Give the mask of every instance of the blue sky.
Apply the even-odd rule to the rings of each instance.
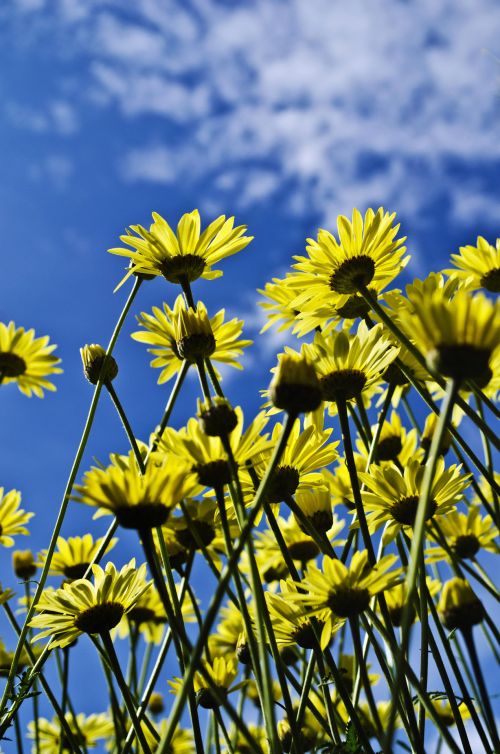
[[[406,279],[446,266],[449,255],[481,234],[493,242],[498,234],[498,196],[500,88],[500,7],[495,0],[433,0],[409,1],[257,0],[253,2],[138,0],[133,3],[98,0],[8,0],[0,5],[0,111],[2,251],[0,318],[51,336],[63,361],[64,374],[56,379],[58,391],[41,401],[25,399],[14,387],[2,388],[0,486],[21,488],[27,509],[36,511],[30,547],[41,548],[50,530],[92,392],[81,376],[79,347],[86,342],[107,342],[127,292],[111,293],[122,274],[120,259],[105,253],[129,224],[148,224],[153,209],[175,224],[182,213],[198,207],[206,223],[221,213],[232,214],[256,237],[251,246],[223,264],[224,278],[209,284],[196,284],[195,295],[206,302],[211,313],[224,306],[230,315],[246,319],[246,335],[257,340],[243,377],[228,375],[227,390],[233,400],[255,410],[282,341],[277,335],[257,336],[264,319],[256,304],[256,288],[285,273],[292,255],[303,252],[305,239],[322,226],[334,230],[336,215],[371,206],[396,211],[412,257]],[[128,338],[135,327],[130,319],[116,353],[123,368],[116,384],[138,435],[145,438],[160,416],[166,393],[150,369],[144,347]],[[102,404],[86,461],[127,447],[107,400]],[[142,286],[135,314],[175,298],[175,288],[160,280]],[[74,508],[64,533],[75,534],[88,522],[88,511]],[[193,412],[193,397],[176,414],[178,423]]]

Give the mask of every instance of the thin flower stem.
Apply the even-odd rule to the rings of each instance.
[[[206,367],[208,372],[215,392],[217,396],[224,398],[224,394],[218,379],[214,367],[209,357],[205,361]]]
[[[421,553],[424,544],[425,528],[435,471],[442,439],[450,419],[456,394],[458,390],[458,382],[450,379],[436,429],[433,436],[427,466],[426,464],[413,530],[413,536],[406,582],[407,603],[403,612],[401,627],[401,645],[397,656],[396,665],[395,682],[393,690],[393,696],[384,744],[384,751],[391,751],[396,711],[396,698],[404,681],[403,676],[403,667],[408,648],[409,631],[412,620],[412,604],[417,582],[419,566],[421,565]]]
[[[100,634],[109,662],[112,671],[116,679],[129,714],[138,740],[145,754],[151,754],[151,750],[149,746],[142,727],[137,717],[135,705],[124,677],[114,647],[109,631],[105,631]]]
[[[62,684],[61,709],[62,713],[66,718],[66,710],[68,699],[68,688],[69,666],[69,650],[67,646],[63,650]],[[64,746],[64,741],[62,737],[61,738],[59,749],[59,754],[62,754]],[[73,720],[76,718],[73,714]]]
[[[69,659],[70,647],[65,647],[62,651],[58,647],[54,653],[58,675],[62,688],[64,688],[64,684],[69,684],[64,679],[66,675],[69,677]],[[69,693],[67,690],[66,699],[68,709],[71,715],[72,723],[74,727],[76,735],[84,753],[87,754],[87,748],[79,727],[76,713],[70,699]],[[60,654],[63,654],[63,662],[60,658]]]
[[[366,450],[368,451],[370,444],[369,436],[368,436],[362,423],[358,415],[354,406],[348,401],[347,406],[349,414],[353,421],[356,427],[356,430]]]
[[[311,656],[309,665],[314,669],[313,659],[315,658],[318,666],[318,670],[321,678],[320,685],[321,686],[331,735],[334,743],[339,744],[341,739],[335,716],[335,711],[327,681],[327,674],[323,654],[318,646]],[[304,691],[307,695],[306,687],[306,683],[303,684]]]
[[[54,694],[53,693],[50,685],[41,672],[37,672],[34,679],[39,678],[41,685],[61,724],[61,728],[76,752],[82,752]],[[8,603],[6,601],[3,606],[8,619],[14,631],[19,638],[18,641],[21,642],[22,630],[17,621]],[[21,644],[21,649],[25,651],[33,667],[35,663],[35,658],[26,637]],[[8,710],[9,720],[16,714],[19,704],[14,709]]]
[[[487,642],[489,646],[498,665],[500,666],[500,656],[495,645],[487,627],[483,621],[481,624],[481,628],[485,636]],[[500,643],[497,639],[497,644],[500,644]]]
[[[373,310],[401,344],[412,354],[423,368],[429,371],[425,358],[404,333],[395,323],[366,287],[361,287],[360,292]],[[497,449],[500,449],[500,440],[491,429],[476,413],[458,393],[457,390],[456,402],[468,417],[486,434]],[[445,387],[445,381],[439,374],[431,374],[431,376],[441,387]]]
[[[494,478],[494,470],[495,470],[491,446],[488,437],[481,431],[481,435],[485,460],[486,465],[491,476]],[[493,505],[496,516],[495,515],[496,520],[500,520],[500,511],[499,496],[495,487],[492,484],[491,488],[491,492],[493,499]],[[484,423],[485,421],[483,405],[481,400],[476,393],[476,404],[478,412]]]
[[[478,388],[477,384],[473,381],[468,381],[467,386],[474,394],[477,400],[481,402],[496,418],[500,418],[500,411],[492,400],[490,400],[486,394],[482,390]]]
[[[158,429],[155,433],[154,438],[146,456],[145,463],[146,465],[151,454],[156,451],[165,429],[168,424],[173,409],[190,366],[190,362],[184,360],[179,371],[165,408],[163,416]]]
[[[493,748],[495,752],[500,751],[500,739],[493,709],[491,705],[490,696],[487,689],[479,660],[473,635],[472,628],[462,630],[462,635],[468,652],[481,699],[484,717],[491,737],[493,742]]]
[[[204,360],[200,358],[196,360],[196,363],[200,384],[203,396],[207,402],[211,402],[210,390],[206,374]]]
[[[227,747],[228,754],[234,754],[234,751],[232,743],[220,711],[218,708],[214,710],[214,715],[216,719],[217,723],[220,728],[222,732],[225,743]]]
[[[16,712],[14,716],[14,725],[16,737],[17,749],[18,754],[24,754],[23,743],[23,737],[20,725],[19,718],[19,714]],[[1,385],[1,379],[0,382]]]
[[[36,754],[40,754],[40,739],[39,716],[38,693],[38,686],[36,678],[33,684],[33,695],[32,699],[33,703],[33,718],[35,730],[35,750]],[[24,583],[26,603],[27,608],[29,608],[31,601],[31,594],[30,581],[25,579]],[[32,639],[33,631],[29,629],[27,637],[28,641]],[[63,702],[62,707],[63,715],[65,710]],[[63,689],[63,701],[64,699],[64,687]]]
[[[354,651],[356,656],[361,677],[372,719],[374,726],[377,731],[377,738],[381,741],[383,734],[383,729],[375,700],[373,694],[370,681],[368,676],[366,659],[364,655],[359,628],[359,617],[356,616],[349,619]]]
[[[424,554],[422,549],[420,556],[421,559],[419,576],[420,586],[418,598],[419,600],[419,613],[421,630],[420,641],[420,682],[423,688],[427,689],[428,681],[429,651],[429,631],[427,601],[427,592],[426,575]],[[421,741],[425,742],[425,730],[426,714],[424,705],[420,701],[418,715],[418,722]]]
[[[339,399],[337,405],[344,447],[345,458],[350,477],[357,516],[365,547],[368,553],[369,564],[373,566],[376,562],[376,559],[370,535],[362,501],[359,482],[354,457],[346,405],[346,401]]]
[[[111,381],[104,382],[106,388],[117,411],[132,449],[141,473],[144,474],[145,470],[145,464],[141,454],[134,434],[131,427],[130,423]]]
[[[33,616],[36,605],[42,594],[49,573],[51,562],[69,502],[71,493],[90,434],[103,384],[100,377],[95,387],[86,421],[66,485],[62,500],[47,551],[44,564],[32,602],[28,610],[14,655],[2,698],[0,702],[0,715],[4,714],[12,688],[24,642],[28,632],[28,626]],[[141,280],[137,278],[121,313],[109,342],[100,375],[106,374],[106,367],[121,329],[141,284]],[[12,706],[8,714],[4,715],[0,727],[0,741],[9,725],[13,714],[18,707],[19,703]],[[31,672],[26,683],[32,683],[34,679]],[[48,655],[48,651],[43,658],[42,665]]]
[[[259,515],[264,504],[266,492],[275,469],[284,451],[294,424],[296,416],[288,416],[280,438],[274,450],[273,455],[255,496],[253,506],[237,543],[233,543],[233,552],[220,576],[216,590],[208,607],[205,617],[204,625],[193,648],[188,666],[184,675],[184,683],[172,707],[166,727],[156,754],[165,754],[170,744],[185,703],[188,688],[198,667],[207,638],[219,611],[219,607],[235,567],[248,539],[251,535],[255,520]]]
[[[414,413],[410,403],[407,396],[403,396],[402,401],[409,419],[412,425],[417,431],[418,435],[421,436],[421,431],[419,423]]]
[[[356,403],[365,433],[369,445],[372,439],[372,429],[368,417],[366,409],[364,405],[362,395],[358,394],[356,398]]]

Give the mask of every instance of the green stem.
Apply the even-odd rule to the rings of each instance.
[[[251,535],[255,520],[259,516],[265,500],[266,493],[274,471],[284,451],[294,424],[296,417],[288,416],[281,436],[276,446],[269,465],[257,491],[252,508],[238,542],[233,544],[233,551],[219,579],[218,585],[206,612],[204,625],[193,648],[188,666],[184,675],[184,683],[174,703],[168,719],[165,731],[158,748],[157,754],[165,754],[171,741],[184,706],[189,687],[200,662],[205,644],[213,624],[218,614],[219,607],[235,567],[248,539]]]
[[[348,419],[346,401],[339,399],[337,405],[343,441],[345,458],[348,469],[351,482],[357,517],[370,564],[375,566],[376,560],[375,553],[373,547],[364,510],[353,450]]]
[[[487,436],[481,431],[481,435],[485,460],[486,465],[491,476],[494,478],[494,471],[495,469],[491,447]],[[493,499],[493,505],[496,516],[495,515],[496,520],[500,520],[500,513],[499,496],[495,487],[492,484],[491,488],[491,492]],[[482,400],[476,395],[476,403],[478,412],[483,422],[485,423],[485,419],[484,414]]]
[[[429,371],[426,360],[420,352],[409,339],[397,326],[394,321],[385,311],[366,287],[361,287],[360,292],[382,321],[397,339],[414,357],[425,370]],[[500,440],[491,429],[476,413],[458,393],[457,390],[456,402],[464,412],[488,437],[498,450],[500,448]],[[445,387],[445,380],[438,375],[429,372],[431,376],[441,387]]]
[[[413,536],[406,582],[407,603],[403,612],[401,627],[401,644],[397,657],[396,664],[395,683],[393,691],[393,699],[384,742],[384,751],[390,751],[393,737],[396,712],[396,699],[399,694],[401,686],[404,681],[403,674],[404,659],[407,653],[408,647],[409,632],[412,620],[412,605],[422,556],[425,532],[425,523],[428,516],[432,488],[441,441],[450,419],[456,394],[458,390],[458,383],[454,380],[450,380],[436,429],[434,433],[431,445],[428,462],[425,468],[413,531]]]
[[[190,366],[190,362],[184,360],[178,373],[172,390],[168,399],[160,425],[154,436],[154,438],[150,448],[147,453],[145,463],[147,464],[150,455],[156,451],[164,431],[169,422],[172,411]]]
[[[486,724],[493,742],[493,747],[495,752],[500,751],[500,739],[493,709],[491,705],[490,696],[487,689],[479,660],[473,635],[472,628],[462,630],[462,635],[469,654],[472,667],[479,691]]]
[[[151,750],[149,746],[142,727],[137,717],[135,705],[124,677],[109,632],[105,631],[100,634],[109,661],[110,667],[116,679],[136,734],[138,740],[145,754],[151,754]]]
[[[47,551],[43,568],[33,600],[27,612],[26,617],[15,652],[0,705],[0,715],[4,714],[11,691],[14,679],[16,675],[23,644],[28,632],[28,627],[34,613],[36,605],[42,594],[49,572],[52,558],[69,502],[72,488],[75,481],[91,430],[103,383],[100,377],[95,387],[87,418],[69,476]],[[101,373],[104,374],[115,344],[126,317],[141,284],[141,280],[137,278],[118,320],[108,345]],[[8,714],[4,716],[0,725],[0,741],[9,725],[12,715],[19,705],[14,705]],[[28,681],[34,682],[31,673]],[[49,656],[47,651],[43,661]]]
[[[20,726],[19,717],[18,713],[15,713],[14,718],[14,723],[16,738],[17,748],[18,754],[24,754],[23,743],[23,739],[22,732]],[[1,385],[1,379],[0,382]]]
[[[382,725],[375,700],[373,694],[372,689],[367,670],[367,663],[364,655],[359,628],[358,615],[349,619],[354,650],[367,700],[374,726],[377,732],[378,739],[381,740],[383,735],[383,730]]]
[[[214,368],[210,359],[208,357],[205,361],[206,367],[208,372],[215,392],[217,396],[224,398],[224,394],[221,387]]]
[[[132,449],[141,473],[144,474],[145,470],[145,464],[141,454],[134,434],[131,427],[130,423],[111,381],[105,382],[105,386],[117,411]]]

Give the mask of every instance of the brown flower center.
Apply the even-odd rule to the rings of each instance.
[[[368,589],[363,589],[354,587],[340,586],[330,593],[327,604],[330,608],[338,617],[345,618],[355,617],[362,612],[369,606],[370,596]]]
[[[72,580],[84,578],[86,572],[90,564],[86,562],[76,564],[64,566],[63,570],[64,574],[68,579]]]
[[[375,273],[375,265],[373,259],[366,255],[361,255],[346,260],[332,273],[329,283],[331,290],[341,294],[354,294],[358,292],[360,288],[368,285],[372,280]]]
[[[395,461],[402,450],[402,441],[400,435],[390,435],[379,441],[377,449],[378,459],[380,461]]]
[[[152,503],[145,502],[135,505],[119,507],[114,511],[119,524],[124,528],[129,529],[143,530],[152,529],[162,525],[166,522],[169,514],[169,509],[164,503]]]
[[[481,286],[487,290],[496,293],[500,293],[500,269],[496,268],[489,271],[481,277],[480,282]]]
[[[457,537],[453,546],[453,550],[459,558],[472,558],[476,555],[480,548],[480,543],[477,537],[472,534],[465,534]]]
[[[163,260],[160,266],[160,271],[167,280],[174,283],[191,282],[199,278],[204,272],[206,265],[203,258],[194,254],[187,254],[185,255],[177,255]]]
[[[354,398],[360,394],[366,383],[366,376],[361,370],[351,369],[342,369],[325,375],[320,378],[320,384],[324,400],[329,401],[348,400]]]
[[[298,470],[294,467],[287,465],[282,466],[278,466],[275,471],[269,484],[266,494],[266,502],[270,504],[280,503],[288,497],[294,494],[299,484],[300,478]]]
[[[483,379],[489,368],[489,360],[491,356],[491,350],[488,348],[483,348],[469,344],[443,345],[438,346],[428,354],[427,360],[430,368],[446,376],[452,377],[459,380],[478,379]]]
[[[414,524],[417,512],[419,497],[416,495],[412,495],[401,499],[391,506],[391,513],[394,519],[402,525],[413,526]],[[434,500],[430,500],[428,506],[428,511],[425,521],[430,520],[438,508]]]
[[[75,625],[80,631],[90,634],[95,634],[109,631],[119,623],[124,613],[124,608],[121,603],[113,602],[107,602],[95,605],[80,613],[75,621]]]
[[[7,378],[14,378],[23,375],[26,371],[26,363],[23,358],[11,352],[0,352],[0,376]]]
[[[199,483],[205,486],[216,488],[229,484],[231,480],[231,471],[228,462],[224,460],[219,460],[197,465],[192,469],[197,473]]]
[[[191,548],[200,549],[202,544],[205,548],[212,542],[215,536],[215,529],[213,525],[207,522],[201,521],[192,521],[190,524],[190,528],[181,529],[176,531],[176,539],[187,549]]]

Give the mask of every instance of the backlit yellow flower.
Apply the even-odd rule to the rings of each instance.
[[[162,309],[153,306],[152,315],[144,312],[137,318],[139,324],[145,331],[134,332],[131,338],[154,347],[147,350],[155,357],[151,362],[151,366],[162,370],[158,379],[158,384],[164,383],[177,374],[184,360],[195,361],[186,349],[182,350],[179,339],[182,334],[178,323],[181,315],[205,317],[213,342],[209,353],[204,353],[213,361],[226,364],[241,369],[242,367],[238,360],[243,355],[243,349],[250,345],[252,341],[241,338],[243,322],[235,318],[224,323],[225,310],[221,310],[209,320],[205,306],[199,302],[197,313],[187,312],[182,296],[178,296],[172,309],[165,302]],[[184,341],[189,345],[187,336],[193,337],[193,332],[185,332]],[[209,337],[205,337],[204,341],[208,343]]]
[[[138,529],[151,529],[165,523],[172,508],[195,488],[196,482],[186,466],[165,456],[161,465],[149,462],[143,475],[139,470],[131,452],[129,456],[129,465],[124,468],[114,463],[105,468],[94,467],[84,475],[83,485],[75,485],[75,494],[71,499],[99,508],[97,515],[113,514],[117,517],[119,524],[125,528]]]
[[[273,628],[278,646],[286,646],[295,644],[302,648],[311,649],[317,646],[316,641],[316,636],[321,637],[324,626],[329,622],[332,632],[327,643],[329,643],[332,634],[344,624],[346,618],[339,618],[331,621],[331,610],[327,607],[315,612],[314,616],[308,614],[300,603],[290,599],[291,594],[294,598],[298,592],[298,586],[293,581],[280,581],[281,592],[277,594],[266,592],[266,599]]]
[[[363,506],[368,513],[367,520],[370,532],[375,532],[388,521],[383,537],[384,544],[392,541],[399,531],[414,524],[425,471],[425,467],[417,459],[408,462],[402,473],[392,462],[382,467],[372,466],[368,473],[361,472],[359,476],[366,489],[362,492]],[[461,474],[461,466],[452,465],[446,470],[444,461],[441,456],[437,462],[431,489],[427,522],[435,516],[441,516],[450,512],[462,498],[470,482],[469,476]]]
[[[67,723],[77,742],[84,748],[94,748],[99,740],[114,735],[114,725],[106,713],[86,715],[80,712],[76,716],[76,721],[72,713],[66,713],[65,718]],[[39,754],[69,754],[74,751],[70,742],[66,740],[66,735],[62,729],[59,718],[55,717],[50,721],[44,718],[38,718],[38,731],[40,746],[38,750],[37,744],[33,744],[31,751],[36,754],[39,750]],[[28,738],[34,742],[37,734],[34,721],[29,721],[28,726]]]
[[[34,329],[26,330],[22,327],[17,328],[12,320],[8,325],[0,322],[0,383],[5,385],[15,381],[20,391],[29,397],[34,393],[38,398],[43,398],[43,390],[56,391],[55,386],[46,378],[50,375],[61,373],[61,369],[56,366],[62,360],[52,354],[57,345],[49,345],[49,336],[35,338],[35,333]]]
[[[362,287],[369,287],[378,293],[393,280],[409,260],[403,256],[406,250],[404,244],[405,238],[396,238],[400,225],[392,225],[396,213],[390,214],[380,207],[376,213],[369,208],[363,217],[357,209],[353,210],[352,221],[344,216],[339,216],[337,223],[339,242],[328,230],[319,229],[317,240],[307,238],[307,247],[308,257],[295,257],[297,263],[293,267],[303,273],[301,279],[304,295],[293,304],[299,308],[302,299],[314,301],[318,309],[328,303],[334,294],[338,294],[335,304],[337,310],[350,303],[350,299],[358,293]]]
[[[365,550],[354,552],[349,568],[339,560],[324,556],[321,570],[314,564],[310,564],[301,585],[306,593],[297,595],[295,599],[303,605],[304,613],[310,615],[317,615],[328,607],[329,617],[323,628],[321,636],[321,645],[324,649],[329,641],[335,624],[339,618],[353,618],[368,608],[371,597],[393,586],[400,581],[402,569],[398,568],[386,573],[398,559],[393,555],[387,555],[381,558],[373,568],[368,565],[368,554]]]
[[[223,214],[215,220],[202,232],[198,209],[183,215],[177,226],[177,232],[174,232],[166,220],[157,213],[153,213],[154,221],[149,230],[140,225],[131,226],[126,235],[121,236],[120,240],[133,249],[119,248],[109,249],[111,253],[131,259],[131,266],[120,285],[133,274],[143,274],[157,276],[163,275],[168,281],[181,284],[190,283],[199,278],[213,279],[222,275],[222,271],[212,269],[220,260],[233,254],[246,247],[254,237],[244,236],[247,226],[234,226],[234,217],[227,218]]]
[[[62,588],[51,591],[45,590],[36,605],[37,614],[30,622],[31,627],[43,629],[34,640],[51,637],[51,647],[64,647],[76,640],[82,633],[93,634],[101,633],[112,630],[120,621],[137,603],[142,594],[150,587],[151,583],[146,581],[146,564],[137,568],[133,559],[118,572],[112,563],[108,563],[104,569],[97,565],[92,566],[94,584],[83,578],[64,584]]]
[[[498,529],[494,524],[490,515],[482,517],[480,506],[472,504],[468,508],[467,514],[456,511],[449,512],[447,516],[439,520],[439,529],[447,545],[458,559],[474,558],[480,550],[486,550],[498,554],[500,550],[495,540],[499,535]],[[432,548],[425,554],[434,561],[448,558],[446,551],[440,546]],[[431,539],[436,539],[435,533],[430,532]]]
[[[55,551],[51,559],[49,573],[52,575],[60,575],[67,579],[73,579],[82,578],[99,550],[105,538],[100,538],[94,541],[92,535],[87,533],[83,536],[69,537],[67,540],[62,537],[58,537]],[[38,566],[43,568],[47,555],[47,551],[43,550],[38,557]],[[110,540],[105,552],[107,553],[114,547],[118,540],[116,537]]]
[[[484,289],[496,293],[500,293],[500,237],[496,241],[496,247],[491,244],[482,236],[478,236],[476,246],[468,245],[460,248],[460,254],[452,254],[451,259],[456,268],[445,270],[445,273],[462,281],[466,289],[471,290]]]
[[[0,486],[0,544],[6,547],[10,547],[14,545],[14,541],[13,536],[20,534],[28,535],[29,532],[24,525],[34,516],[34,513],[28,513],[20,508],[21,500],[21,493],[15,489],[11,490],[4,495],[4,488]]]

